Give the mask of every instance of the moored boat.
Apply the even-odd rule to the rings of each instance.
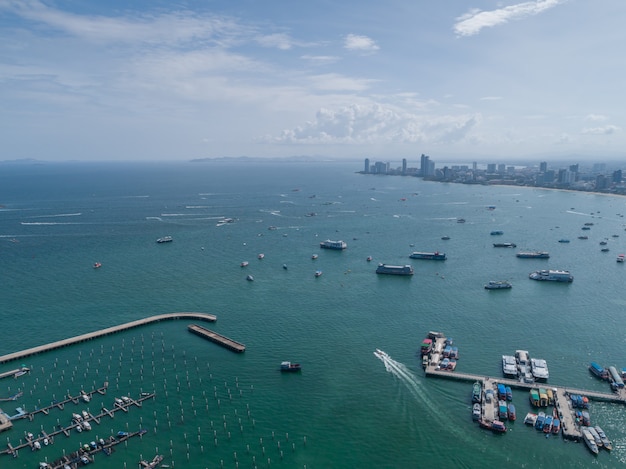
[[[609,378],[609,374],[607,370],[595,362],[591,362],[589,366],[589,369],[592,374],[599,378],[604,380],[608,380]]]
[[[544,269],[533,272],[529,274],[529,278],[534,280],[541,281],[565,282],[572,283],[574,278],[569,271],[561,270],[548,270]]]
[[[493,280],[488,282],[488,283],[484,285],[484,288],[489,290],[504,289],[511,289],[513,285],[509,282],[504,280],[498,281],[493,281]]]
[[[503,355],[502,358],[502,370],[505,377],[517,377],[517,364],[515,359],[513,356]]]
[[[428,338],[425,338],[421,344],[421,346],[420,351],[422,356],[429,354],[432,350],[433,343],[432,339]]]
[[[518,246],[514,243],[506,242],[502,243],[493,243],[493,247],[502,248],[514,248]]]
[[[480,403],[474,403],[473,405],[472,412],[472,416],[473,420],[478,420],[481,418],[481,414],[482,412]]]
[[[603,444],[600,436],[594,427],[590,426],[588,426],[588,429],[591,434],[593,437],[596,444],[598,448],[601,448]]]
[[[544,424],[542,430],[545,433],[551,433],[552,429],[552,427],[553,417],[549,415],[546,415],[544,422]]]
[[[320,242],[320,247],[326,249],[339,250],[343,250],[347,248],[347,243],[341,240],[335,241],[330,240],[326,240],[322,242]]]
[[[602,428],[596,425],[594,428],[601,439],[603,447],[608,450],[612,450],[612,444],[611,442],[606,435]]]
[[[550,257],[549,253],[545,251],[537,251],[529,252],[531,251],[527,251],[523,252],[518,252],[515,257],[522,258],[537,258],[546,259]]]
[[[281,371],[284,372],[296,372],[301,370],[301,365],[298,363],[293,363],[289,361],[283,361],[280,366]]]
[[[477,381],[473,384],[472,397],[472,402],[474,403],[478,403],[481,401],[482,391],[482,384],[478,381]]]
[[[446,260],[446,257],[447,258],[445,253],[441,253],[438,251],[434,251],[436,252],[412,252],[410,256],[409,257],[413,259],[434,260]]]
[[[592,435],[589,431],[587,427],[583,426],[581,430],[583,434],[583,439],[585,443],[591,452],[595,454],[598,454],[599,452],[598,448]]]
[[[406,265],[402,266],[385,264],[382,263],[377,266],[376,273],[379,274],[397,275],[408,276],[414,274],[414,268],[410,265]]]
[[[513,403],[509,403],[508,406],[508,419],[512,421],[515,421],[516,419],[516,409]]]
[[[538,412],[536,420],[534,426],[534,428],[542,432],[546,417],[545,413],[541,411],[542,412]]]
[[[553,434],[557,434],[560,432],[561,428],[561,426],[560,419],[559,419],[555,417],[552,422],[552,432]]]
[[[530,412],[526,414],[524,421],[525,424],[529,425],[534,426],[535,423],[538,416],[536,413],[535,413]]]

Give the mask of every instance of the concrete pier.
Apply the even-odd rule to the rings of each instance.
[[[227,337],[221,335],[213,331],[207,329],[203,327],[196,325],[189,325],[188,330],[193,333],[231,350],[240,353],[245,351],[245,345],[235,341]]]
[[[216,316],[210,314],[193,312],[181,312],[175,313],[161,314],[119,325],[93,332],[77,336],[43,345],[12,353],[0,356],[0,363],[4,363],[20,359],[37,354],[46,352],[78,343],[95,339],[104,336],[156,322],[175,319],[193,319],[212,322],[216,321]]]

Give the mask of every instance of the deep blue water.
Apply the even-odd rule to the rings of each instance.
[[[157,399],[112,420],[107,418],[89,434],[62,436],[38,453],[22,450],[18,459],[0,454],[0,468],[34,467],[45,458],[51,461],[93,439],[126,428],[147,428],[149,433],[107,457],[98,456],[95,467],[137,467],[138,460],[162,453],[171,467],[421,467],[435,463],[444,467],[588,467],[615,467],[626,461],[624,408],[594,402],[590,413],[614,441],[615,450],[593,457],[583,445],[542,436],[520,421],[530,409],[522,392],[514,398],[520,418],[503,437],[482,432],[471,420],[471,383],[424,379],[416,352],[428,330],[440,330],[454,338],[461,354],[458,370],[499,377],[501,356],[522,348],[548,361],[552,383],[608,391],[586,371],[591,360],[621,368],[624,364],[624,265],[614,261],[624,251],[626,199],[592,194],[509,187],[470,186],[425,182],[420,179],[356,174],[361,163],[213,163],[161,164],[57,164],[0,166],[0,317],[3,327],[0,355],[155,314],[179,311],[215,313],[219,321],[207,327],[246,344],[246,353],[237,355],[187,333],[185,321],[160,323],[27,359],[31,375],[0,381],[0,399],[23,389],[20,401],[0,403],[10,415],[16,406],[43,406],[60,397],[110,382],[109,392],[92,400],[90,411],[112,406],[114,396],[155,390]],[[15,446],[26,432],[48,431],[58,423],[69,423],[72,408],[18,422],[4,435]],[[540,268],[568,269],[576,277],[571,285],[532,282],[527,273]],[[374,272],[377,262],[414,265],[413,278],[377,276]],[[412,250],[447,252],[446,262],[409,260]],[[520,249],[549,250],[550,260],[525,260],[514,257]],[[319,250],[320,240],[345,239],[349,248],[342,252]],[[277,370],[282,359],[302,362],[302,374],[284,375]],[[484,291],[484,283],[505,278],[514,284],[510,291]],[[387,352],[398,366],[394,375],[372,353],[378,348]],[[518,249],[494,249],[495,241],[517,242]],[[173,243],[157,245],[156,238],[173,235]],[[610,252],[601,253],[599,242],[606,238]],[[585,222],[595,223],[588,232],[580,230]],[[503,236],[490,236],[491,230],[503,230]],[[20,365],[8,363],[0,371]]]

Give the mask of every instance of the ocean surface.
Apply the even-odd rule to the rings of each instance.
[[[626,265],[615,262],[618,254],[626,251],[626,199],[595,194],[526,188],[472,186],[426,182],[416,178],[356,174],[361,163],[213,162],[205,163],[116,164],[112,163],[4,164],[0,167],[0,354],[5,354],[161,313],[192,311],[216,314],[218,322],[201,324],[246,345],[246,352],[239,355],[188,333],[186,320],[166,321],[24,359],[30,375],[0,380],[0,399],[24,392],[18,400],[0,403],[9,415],[19,406],[29,411],[109,383],[107,394],[14,423],[14,428],[0,435],[0,449],[25,442],[26,433],[52,432],[57,425],[69,425],[72,412],[113,407],[114,397],[155,392],[155,398],[93,424],[92,431],[60,436],[39,451],[21,449],[17,458],[0,454],[1,468],[36,468],[41,460],[50,462],[91,441],[124,431],[147,430],[145,434],[118,446],[112,455],[97,454],[93,467],[136,468],[140,460],[163,454],[165,466],[182,468],[261,467],[287,468],[542,467],[618,467],[626,462],[626,410],[620,405],[593,402],[589,414],[614,442],[614,450],[593,456],[583,444],[546,436],[522,424],[530,409],[526,393],[513,390],[518,417],[505,436],[482,431],[471,419],[472,383],[424,377],[417,351],[428,330],[443,331],[459,348],[458,371],[501,377],[501,356],[522,348],[549,363],[549,383],[609,392],[608,385],[590,376],[588,362],[624,367]],[[527,274],[540,268],[569,269],[576,280],[571,284],[533,282]],[[414,277],[377,276],[377,263],[414,265]],[[411,251],[445,251],[446,262],[410,260]],[[518,259],[514,253],[526,249],[550,251],[550,260]],[[347,241],[346,251],[319,250],[319,242],[327,239]],[[507,279],[514,287],[506,291],[487,291],[482,287],[490,280]],[[282,360],[302,363],[302,373],[286,374],[278,371]],[[495,249],[493,242],[515,242],[518,249]],[[14,361],[0,366],[0,373],[23,365]],[[392,358],[385,363],[374,355],[379,348]],[[172,235],[173,243],[156,244],[156,238]],[[610,252],[599,251],[605,239]]]

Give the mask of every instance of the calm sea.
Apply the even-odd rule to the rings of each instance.
[[[72,412],[113,407],[114,397],[155,391],[156,398],[93,424],[92,431],[58,436],[38,453],[22,448],[17,459],[0,454],[0,468],[35,468],[40,461],[52,461],[88,442],[123,431],[148,430],[145,435],[118,446],[112,455],[97,454],[94,467],[136,468],[140,460],[163,454],[165,466],[182,468],[257,467],[309,468],[516,467],[616,467],[626,462],[626,425],[622,406],[593,402],[591,421],[602,426],[616,448],[593,457],[584,445],[545,436],[522,424],[530,408],[525,392],[513,392],[519,418],[505,436],[483,432],[471,419],[471,384],[424,377],[416,351],[429,330],[443,331],[460,349],[459,371],[501,376],[501,356],[522,348],[549,362],[550,383],[609,391],[586,370],[590,361],[624,367],[625,264],[615,263],[616,255],[626,251],[626,199],[591,194],[510,187],[471,186],[425,182],[420,179],[356,174],[361,163],[214,162],[166,164],[49,164],[0,166],[0,319],[2,324],[1,355],[156,314],[188,310],[216,314],[218,322],[207,326],[248,346],[244,354],[235,354],[188,333],[188,321],[163,322],[26,359],[31,375],[0,380],[0,399],[23,391],[21,399],[0,403],[5,412],[12,415],[17,406],[30,410],[109,382],[109,391],[86,404],[70,405],[30,420],[19,420],[0,439],[17,447],[29,431],[35,434],[69,424]],[[529,281],[529,272],[540,268],[567,269],[576,277],[572,285]],[[375,275],[377,262],[414,265],[413,278]],[[446,262],[409,260],[411,251],[445,251]],[[550,260],[517,259],[514,252],[523,249],[548,250]],[[343,253],[318,249],[324,239],[343,239],[349,246]],[[285,359],[303,364],[301,374],[281,374],[278,364]],[[510,291],[485,291],[485,282],[506,279],[514,284]],[[386,365],[373,354],[378,347],[394,359]],[[492,242],[515,242],[518,249],[494,249]],[[156,238],[171,235],[173,243],[156,244]],[[2,364],[0,371],[13,369],[22,363]],[[610,252],[600,252],[603,239]]]

